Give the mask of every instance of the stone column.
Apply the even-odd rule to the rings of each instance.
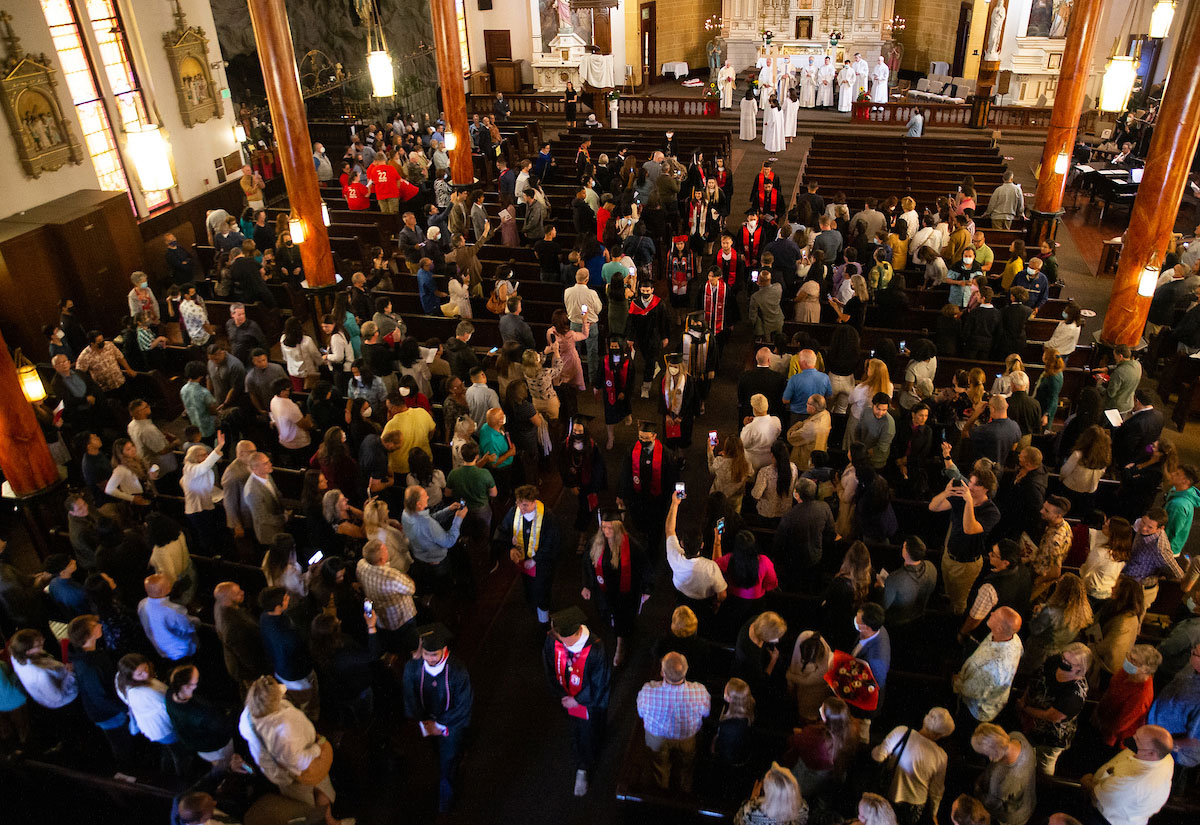
[[[1054,173],[1055,159],[1063,149],[1069,154],[1073,151],[1082,104],[1086,91],[1101,14],[1101,0],[1076,0],[1068,26],[1057,90],[1043,152],[1034,208],[1030,217],[1026,242],[1036,245],[1055,236],[1067,176]]]
[[[475,181],[471,153],[471,144],[463,83],[462,64],[454,0],[430,0],[430,6],[437,57],[438,76],[444,113],[447,127],[456,136],[457,142],[456,148],[449,152],[453,184],[468,185]]]
[[[249,10],[292,214],[304,222],[304,242],[299,244],[306,279],[309,287],[327,287],[336,283],[328,233],[322,218],[320,189],[312,156],[312,144],[307,123],[306,109],[300,84],[285,0],[249,0]]]
[[[1142,335],[1152,297],[1138,295],[1139,282],[1145,267],[1154,259],[1161,265],[1185,189],[1190,165],[1200,137],[1200,1],[1187,4],[1175,47],[1167,85],[1147,155],[1144,173],[1133,207],[1102,332],[1102,340],[1111,344],[1136,344]]]

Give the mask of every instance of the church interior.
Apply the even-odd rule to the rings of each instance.
[[[105,825],[492,823],[823,825],[1173,825],[1200,820],[1200,477],[1200,0],[0,0],[0,99],[9,136],[0,220],[0,820],[18,823],[70,818]]]

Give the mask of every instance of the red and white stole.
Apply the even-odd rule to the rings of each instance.
[[[649,493],[654,496],[662,495],[662,463],[663,447],[661,442],[656,439],[652,448],[651,465],[651,476],[649,488]],[[633,447],[632,456],[632,479],[635,492],[644,492],[641,474],[643,443],[640,439]]]
[[[714,334],[722,332],[724,327],[726,290],[727,286],[725,281],[719,281],[715,289],[711,283],[706,282],[704,294],[704,310],[706,321]]]
[[[620,569],[619,593],[626,594],[630,591],[632,574],[630,556],[630,541],[628,535],[625,535],[622,540],[619,563]],[[606,544],[604,549],[598,556],[594,564],[595,575],[598,583],[604,591],[608,594],[608,587],[604,577],[604,558],[609,549]]]
[[[619,375],[620,389],[615,384],[611,356],[604,358],[604,368],[606,395],[607,403],[611,406],[616,405],[618,392],[624,390],[627,380],[629,365],[629,358],[624,356],[620,367],[616,374]]]
[[[555,671],[557,681],[563,688],[567,695],[573,698],[583,690],[583,676],[587,659],[591,649],[591,644],[585,645],[578,654],[572,654],[560,640],[556,640],[554,649]],[[584,719],[589,719],[588,708],[582,705],[567,709],[568,714],[577,718]]]

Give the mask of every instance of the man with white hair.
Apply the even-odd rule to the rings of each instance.
[[[832,393],[832,385],[828,376],[816,369],[817,360],[815,352],[809,348],[800,351],[797,359],[800,371],[790,377],[783,393],[782,400],[787,403],[792,414],[800,416],[805,415],[808,398],[815,394],[823,396],[828,400]]]
[[[695,758],[696,738],[711,710],[711,697],[703,684],[687,681],[688,662],[681,653],[671,652],[663,656],[661,662],[661,681],[648,681],[639,691],[637,697],[637,713],[643,719],[647,747],[651,750],[655,781],[659,787],[665,789],[670,786],[673,754],[678,754],[679,765],[677,775],[680,789],[685,793],[690,793],[692,785],[692,766]]]
[[[754,369],[742,373],[738,380],[737,390],[739,410],[738,417],[743,420],[752,414],[750,400],[756,394],[762,394],[768,401],[770,415],[780,418],[781,423],[785,408],[782,397],[787,384],[786,376],[773,368],[773,354],[770,348],[764,345],[756,351]]]
[[[1041,433],[1041,424],[1042,410],[1039,402],[1028,394],[1030,383],[1028,374],[1021,370],[1017,370],[1009,374],[1011,392],[1007,399],[1007,414],[1020,428],[1023,443],[1028,441],[1028,437]]]
[[[997,825],[1025,825],[1032,816],[1036,805],[1036,757],[1032,746],[1021,732],[1008,733],[998,725],[985,722],[977,726],[970,739],[971,749],[990,760],[975,784],[975,792]]]
[[[920,730],[913,730],[906,726],[896,726],[871,753],[872,760],[882,763],[894,754],[899,754],[889,786],[884,796],[892,802],[899,822],[916,823],[927,804],[932,821],[939,822],[938,811],[944,793],[947,762],[947,754],[936,742],[949,736],[954,732],[955,726],[952,716],[945,708],[934,707],[925,716]]]

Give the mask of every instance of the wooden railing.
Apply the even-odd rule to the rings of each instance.
[[[548,93],[542,94],[536,93],[505,95],[506,100],[510,105],[512,115],[542,117],[548,114],[562,115],[564,107],[560,94]],[[492,115],[493,110],[494,95],[468,95],[468,114]],[[581,99],[577,111],[584,116],[593,111]]]
[[[719,99],[648,97],[631,97],[620,97],[617,109],[621,118],[676,119],[703,119],[719,117]],[[551,93],[542,94],[505,95],[514,116],[545,116],[549,114],[562,115],[564,105],[561,101],[561,95]],[[491,114],[494,97],[487,95],[469,95],[468,100],[468,114]],[[582,118],[594,111],[600,121],[607,126],[607,108],[603,101],[596,99],[597,109],[593,109],[584,104],[585,95],[581,95],[578,111]]]
[[[965,128],[970,126],[972,107],[968,104],[947,104],[916,102],[902,102],[874,103],[870,101],[858,101],[853,104],[852,117],[854,121],[902,126],[906,124],[914,109],[919,108],[925,115],[925,129],[948,127]],[[992,106],[988,112],[986,128],[1013,131],[1038,131],[1047,129],[1052,109],[1048,108],[1005,106]]]
[[[618,101],[618,111],[621,118],[636,118],[641,117],[658,119],[679,118],[695,119],[700,118],[719,118],[719,99],[644,97],[621,97]]]

